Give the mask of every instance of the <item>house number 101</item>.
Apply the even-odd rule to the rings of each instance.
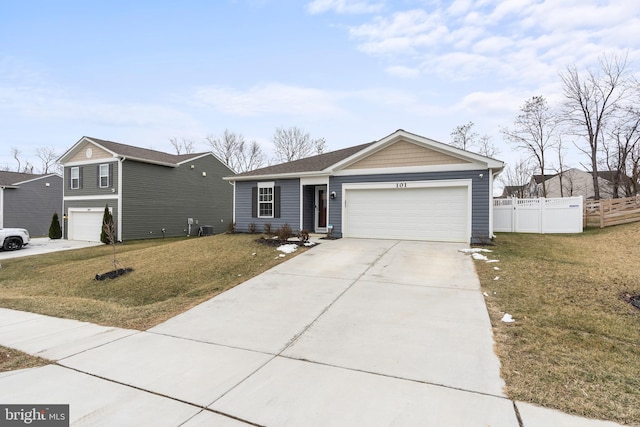
[[[405,188],[407,187],[407,183],[405,182],[398,182],[400,183],[396,183],[396,188]]]

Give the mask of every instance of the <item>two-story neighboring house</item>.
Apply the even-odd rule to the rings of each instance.
[[[207,231],[217,233],[226,231],[232,219],[233,187],[221,178],[235,173],[211,152],[177,155],[84,136],[57,160],[64,168],[64,214],[66,221],[65,233],[67,238],[73,240],[99,241],[105,206],[109,207],[116,223],[118,240],[126,240],[189,235],[197,235],[201,227],[208,226]]]
[[[54,212],[62,216],[63,178],[57,174],[36,174],[0,171],[0,228],[8,227],[26,228],[32,237],[47,236]]]
[[[592,173],[575,168],[564,170],[562,173],[545,175],[546,198],[552,198],[582,196],[585,200],[594,198],[594,186]],[[614,197],[614,182],[615,172],[611,171],[598,171],[598,182],[600,197],[602,199],[610,199]],[[529,189],[530,197],[543,197],[542,182],[542,175],[533,175],[529,185]],[[618,196],[623,197],[630,196],[631,188],[631,179],[623,174],[619,179],[618,188]]]

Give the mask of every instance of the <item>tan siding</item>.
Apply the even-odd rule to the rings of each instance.
[[[82,162],[90,160],[99,159],[113,158],[112,154],[95,145],[91,143],[86,143],[79,147],[77,153],[67,162]],[[92,154],[91,158],[87,158],[86,153],[87,148],[92,148]]]
[[[346,169],[360,169],[381,168],[396,167],[419,166],[442,165],[468,163],[467,161],[405,141],[399,141],[345,168]]]

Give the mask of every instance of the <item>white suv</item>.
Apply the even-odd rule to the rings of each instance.
[[[28,232],[26,229],[18,228],[0,228],[0,247],[6,251],[16,250],[20,249],[24,246],[28,245],[30,241],[30,237]]]

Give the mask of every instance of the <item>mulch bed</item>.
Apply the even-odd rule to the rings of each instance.
[[[116,270],[115,270],[102,274],[96,274],[95,279],[99,281],[103,281],[107,279],[114,279],[120,276],[133,271],[133,269],[131,268],[121,268]]]
[[[628,303],[629,303],[636,308],[640,310],[640,294],[637,295],[633,295],[629,293],[625,292],[621,297],[622,300]]]

